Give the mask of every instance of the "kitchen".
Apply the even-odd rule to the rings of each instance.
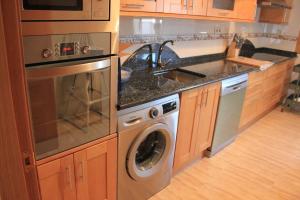
[[[153,1],[133,0],[72,0],[63,2],[55,0],[40,1],[32,0],[1,1],[1,71],[0,76],[2,96],[0,103],[1,111],[1,165],[0,200],[27,199],[140,199],[299,199],[299,125],[299,68],[297,55],[300,51],[299,24],[300,1],[293,0],[232,0],[228,1],[218,0],[159,0]]]

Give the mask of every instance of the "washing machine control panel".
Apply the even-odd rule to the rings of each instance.
[[[177,109],[177,101],[173,101],[162,105],[163,109],[163,114],[165,114]]]

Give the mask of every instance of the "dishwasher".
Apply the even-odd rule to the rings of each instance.
[[[240,119],[247,87],[248,85],[248,74],[245,74],[230,78],[222,81],[222,90],[220,96],[220,100],[216,122],[212,144],[210,148],[206,152],[206,156],[211,157],[230,144],[234,141],[238,134]]]

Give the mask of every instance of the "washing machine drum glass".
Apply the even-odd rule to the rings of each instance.
[[[159,172],[169,159],[172,140],[172,136],[167,126],[163,124],[157,124],[148,128],[141,134],[139,136],[132,145],[128,155],[128,159],[127,166],[129,174],[133,179],[137,180],[146,179],[154,175]]]

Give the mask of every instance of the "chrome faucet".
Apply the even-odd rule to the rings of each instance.
[[[165,41],[160,45],[157,58],[156,66],[162,68],[164,68],[170,61],[170,60],[165,63],[162,63],[161,57],[162,51],[163,53],[164,47],[165,47],[167,43],[172,43],[170,44],[174,45],[174,41],[172,40],[167,40]]]

